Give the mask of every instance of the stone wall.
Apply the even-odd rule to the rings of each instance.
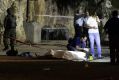
[[[51,27],[56,27],[57,24],[60,24],[64,26],[68,27],[68,30],[69,28],[72,36],[73,34],[73,17],[67,16],[59,15],[57,9],[56,4],[54,4],[53,5],[52,0],[51,1],[49,0],[29,0],[28,4],[27,5],[27,0],[1,0],[0,5],[1,6],[0,9],[0,18],[1,16],[0,23],[0,29],[2,33],[4,30],[4,28],[2,28],[3,26],[4,17],[6,16],[6,11],[10,6],[12,9],[14,14],[16,15],[17,19],[17,39],[23,41],[27,40],[26,39],[26,36],[23,25],[23,22],[29,22],[27,23],[31,22],[29,23],[34,22],[36,22],[41,25],[38,26],[41,27],[41,28],[45,26],[46,25],[47,25]],[[28,8],[28,12],[27,10]]]
[[[17,21],[16,19],[17,23],[17,30],[16,28],[17,32],[17,39],[22,40],[20,41],[24,41],[25,40],[25,36],[23,26],[23,14],[25,10],[25,4],[26,4],[25,0],[0,0],[0,7],[1,5],[0,10],[0,18],[1,16],[0,23],[0,29],[3,34],[4,29],[3,26],[4,19],[6,15],[7,15],[6,10],[11,7],[12,8],[12,12],[16,15]]]
[[[0,0],[0,18],[1,16],[0,23],[0,32],[1,32],[5,29],[1,28],[3,27],[3,22],[5,15],[6,17],[6,12],[7,8],[11,7],[13,10],[13,14],[14,12],[17,18],[17,39],[23,41],[27,40],[26,39],[26,33],[24,29],[24,27],[25,27],[23,23],[25,22],[26,23],[30,23],[34,22],[38,23],[40,28],[44,27],[45,26],[55,27],[59,25],[61,25],[67,27],[69,30],[69,35],[72,36],[74,35],[73,20],[74,11],[77,9],[80,9],[84,11],[85,8],[89,7],[90,1],[86,0],[71,0],[67,1],[69,2],[68,4],[65,0],[64,3],[59,5],[59,3],[60,2],[64,0],[59,0],[60,1],[56,0]],[[99,10],[102,10],[102,6]],[[93,0],[96,1],[101,1],[99,0]],[[101,5],[103,6],[106,4]],[[103,0],[105,1],[107,0]]]

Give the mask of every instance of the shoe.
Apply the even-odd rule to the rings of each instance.
[[[116,65],[116,62],[112,62],[111,60],[110,64],[112,65]]]
[[[18,51],[16,50],[8,50],[7,52],[6,50],[6,55],[9,56],[17,56],[18,55]]]
[[[103,59],[105,57],[99,57],[96,59]]]
[[[95,60],[98,58],[91,56],[89,56],[88,60],[90,61]]]
[[[96,60],[98,58],[94,57],[93,56],[93,60]]]
[[[93,57],[91,56],[89,56],[88,60],[91,61],[93,60]]]

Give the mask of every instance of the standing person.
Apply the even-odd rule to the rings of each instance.
[[[4,29],[3,39],[4,47],[3,51],[5,51],[9,49],[9,44],[8,46],[9,42],[9,38],[10,40],[10,44],[11,50],[14,50],[14,46],[16,37],[16,17],[11,13],[11,9],[9,7],[7,10],[7,16],[5,18],[4,23],[4,27],[5,31]]]
[[[119,11],[116,10],[112,11],[112,16],[106,23],[104,27],[105,32],[110,36],[108,37],[109,39],[110,55],[110,60],[112,64],[119,63],[119,42],[118,44],[119,38],[119,30],[118,32],[119,28],[118,30],[119,24],[118,12]]]
[[[89,18],[87,20],[87,24],[89,37],[90,45],[90,50],[93,57],[95,60],[96,56],[94,46],[95,41],[96,42],[97,50],[99,60],[101,57],[102,59],[101,53],[101,49],[100,36],[98,26],[98,24],[100,21],[98,17],[98,16],[95,15],[95,13],[92,13],[90,17],[89,15]]]
[[[74,23],[75,35],[74,36],[76,40],[77,41],[75,42],[80,44],[80,47],[85,48],[85,43],[83,43],[84,39],[82,39],[83,30],[84,16],[83,12],[82,12],[78,10],[77,11],[77,12],[74,17]]]
[[[88,47],[89,45],[89,41],[88,34],[87,21],[89,17],[89,12],[87,10],[84,15],[84,20],[83,33],[83,39],[84,41],[82,42],[86,45],[83,46]]]
[[[82,12],[81,12],[78,10],[77,10],[74,16],[74,23],[75,35],[73,36],[77,37],[81,37],[82,32],[83,20],[83,16]]]

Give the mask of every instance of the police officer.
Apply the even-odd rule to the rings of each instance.
[[[82,12],[79,10],[78,9],[74,16],[74,25],[75,33],[75,37],[80,37],[81,38],[82,32],[83,26],[82,28],[83,24],[83,18],[84,20],[83,16],[83,12]]]
[[[113,11],[112,12],[112,16],[106,23],[104,27],[105,32],[109,35],[108,38],[109,36],[109,40],[110,54],[110,58],[111,64],[119,64],[119,41],[118,43],[119,39],[119,30],[118,26],[119,28],[119,23],[118,12],[119,11],[115,10]]]
[[[11,13],[11,9],[9,7],[7,10],[7,16],[5,17],[4,24],[4,30],[5,28],[3,36],[4,50],[3,48],[4,51],[9,49],[9,41],[10,39],[10,44],[11,50],[14,50],[14,46],[16,38],[16,17]]]

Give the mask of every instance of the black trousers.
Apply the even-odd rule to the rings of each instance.
[[[14,47],[16,39],[16,29],[9,29],[4,31],[3,40],[4,46],[5,48],[9,48],[9,43],[10,41],[10,45],[11,49],[14,49]]]
[[[74,27],[75,31],[75,37],[81,37],[83,33],[83,27],[82,26],[78,26],[77,23]]]
[[[110,54],[110,59],[111,63],[119,63],[119,38],[115,36],[109,36],[109,40]]]

